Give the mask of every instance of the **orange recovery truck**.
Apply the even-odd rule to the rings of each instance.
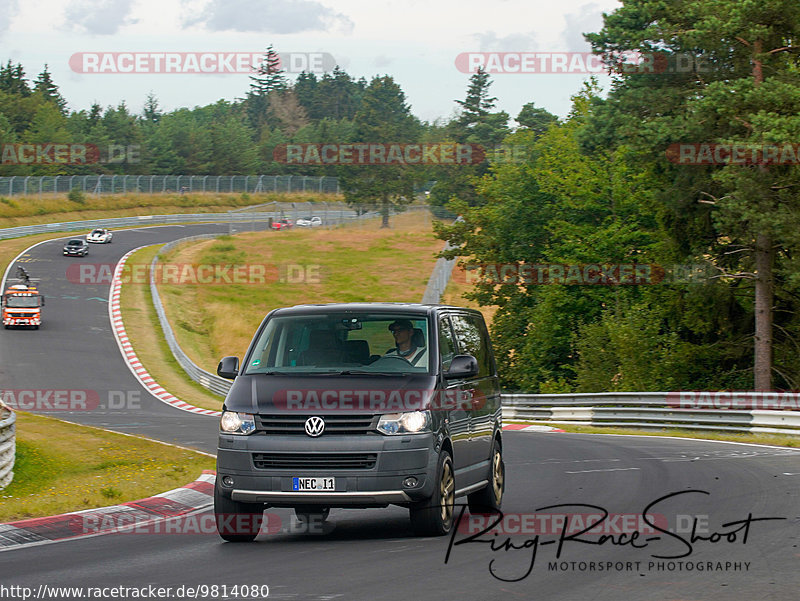
[[[13,326],[30,326],[37,330],[42,323],[41,309],[45,304],[44,296],[39,291],[35,284],[31,283],[31,280],[24,268],[18,268],[18,276],[17,280],[21,283],[11,285],[3,292],[2,301],[2,310],[3,324],[6,330]]]

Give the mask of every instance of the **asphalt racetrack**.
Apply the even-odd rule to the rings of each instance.
[[[117,533],[0,552],[0,593],[31,591],[31,598],[87,598],[90,587],[108,587],[105,598],[158,598],[157,589],[171,587],[163,598],[289,599],[420,600],[556,599],[561,600],[794,600],[800,598],[800,450],[652,437],[605,436],[511,431],[503,433],[507,485],[502,518],[464,514],[451,538],[414,538],[405,508],[333,510],[327,523],[307,530],[295,521],[290,509],[267,509],[269,529],[250,544],[223,543],[209,527],[208,511],[191,517],[193,527],[152,533]],[[116,231],[111,245],[92,245],[87,259],[61,257],[62,240],[43,243],[26,254],[23,263],[47,297],[43,326],[39,331],[5,330],[0,334],[0,386],[4,389],[93,390],[99,395],[101,406],[91,411],[64,412],[59,418],[153,438],[214,453],[217,419],[173,409],[149,395],[127,369],[109,325],[108,286],[71,283],[64,274],[70,262],[114,263],[129,249],[201,233],[227,231],[227,226],[200,225]],[[116,409],[112,400],[128,394],[140,395],[140,407]],[[72,591],[57,591],[54,587],[80,587]]]

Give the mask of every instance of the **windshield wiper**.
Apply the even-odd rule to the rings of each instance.
[[[410,374],[407,372],[383,372],[363,370],[346,370],[338,372],[331,372],[337,375],[367,375],[390,376],[406,376]]]
[[[259,375],[271,375],[286,376],[295,375],[293,374],[288,372],[276,371],[267,371],[265,372],[254,372],[253,376],[254,375],[258,374]]]

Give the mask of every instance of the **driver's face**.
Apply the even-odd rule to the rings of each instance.
[[[407,348],[410,344],[412,330],[404,328],[396,328],[392,330],[392,332],[396,343],[399,348],[403,349]]]

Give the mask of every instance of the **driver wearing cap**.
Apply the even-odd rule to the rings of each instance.
[[[414,338],[414,328],[412,322],[406,319],[400,319],[391,323],[388,328],[392,333],[397,346],[386,352],[384,356],[397,356],[405,359],[414,366],[423,366],[427,365],[427,346],[416,346]]]

